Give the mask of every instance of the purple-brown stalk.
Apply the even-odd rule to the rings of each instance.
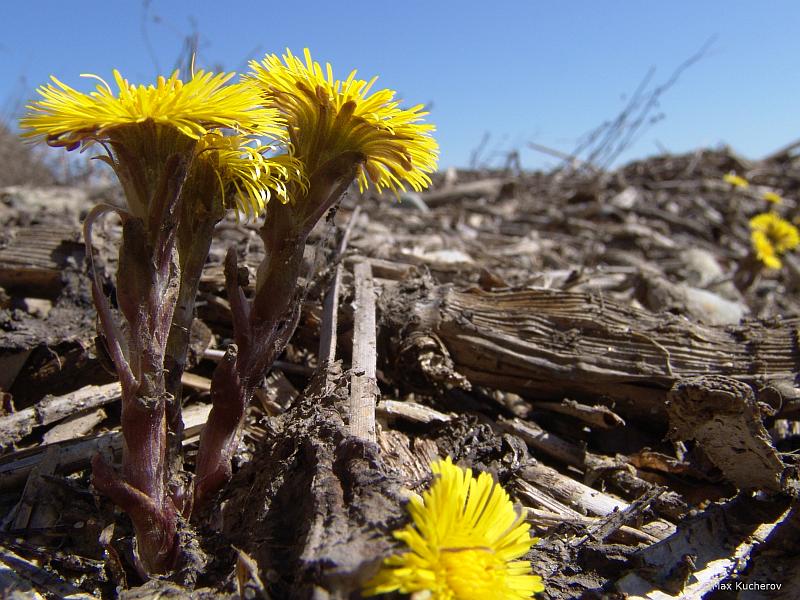
[[[247,300],[239,283],[236,256],[233,248],[227,252],[225,267],[226,287],[232,313],[235,345],[230,346],[214,373],[211,387],[212,409],[201,437],[197,459],[193,506],[200,507],[229,480],[231,473],[231,459],[237,446],[247,406],[262,377],[283,350],[294,332],[300,313],[300,297],[297,286],[306,241],[310,232],[327,211],[338,203],[344,192],[353,181],[364,158],[359,152],[346,152],[317,169],[304,190],[297,184],[291,203],[284,205],[270,204],[260,235],[266,248],[266,258],[259,268],[255,298]]]
[[[164,362],[168,336],[178,295],[180,272],[176,247],[177,208],[187,170],[186,160],[174,154],[167,162],[162,178],[153,195],[147,222],[124,211],[100,205],[87,217],[84,227],[88,256],[92,256],[91,242],[93,222],[103,213],[113,210],[119,213],[124,224],[117,279],[117,299],[119,308],[128,325],[128,332],[124,335],[114,320],[108,301],[95,274],[93,285],[93,296],[109,351],[121,383],[123,448],[121,477],[98,454],[93,461],[93,483],[98,490],[109,497],[130,516],[136,533],[138,566],[143,575],[168,572],[174,564],[177,553],[177,529],[178,512],[169,491],[166,464],[167,425],[166,408],[172,399],[165,386]]]

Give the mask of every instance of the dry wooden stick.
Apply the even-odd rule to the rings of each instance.
[[[654,486],[638,476],[635,469],[623,459],[616,459],[594,453],[543,429],[531,421],[523,421],[517,418],[507,419],[501,417],[498,422],[499,428],[520,437],[530,447],[564,464],[585,471],[584,483],[592,483],[599,479],[611,484],[616,491],[624,493],[628,498],[635,497],[650,493]],[[664,491],[659,495],[658,514],[673,518],[685,514],[686,506],[677,493]]]
[[[428,424],[436,422],[446,422],[452,419],[451,415],[440,412],[423,404],[404,401],[390,400],[381,400],[376,407],[376,414],[383,419],[389,420],[396,419],[402,419],[411,422],[423,424]]]
[[[314,374],[314,369],[301,364],[297,364],[280,360],[273,361],[272,369],[278,370],[287,373],[291,373],[309,377]],[[222,360],[225,354],[225,351],[217,349],[206,349],[203,354],[203,358],[214,362],[218,362]]]
[[[457,200],[460,201],[467,197],[485,197],[494,199],[504,193],[510,192],[513,187],[513,182],[509,180],[497,178],[490,178],[466,183],[458,184],[449,188],[427,192],[422,195],[423,200],[427,206],[432,207],[441,206]]]
[[[338,300],[340,292],[342,275],[342,264],[337,264],[335,268],[333,279],[331,286],[326,295],[323,305],[323,315],[321,323],[318,358],[320,367],[330,371],[332,364],[335,360],[336,353],[338,318]]]
[[[626,510],[630,505],[617,497],[589,487],[566,476],[553,469],[535,461],[529,461],[520,473],[522,478],[545,495],[554,499],[559,503],[572,507],[580,513],[604,517],[616,512]],[[658,519],[646,524],[641,528],[655,537],[665,537],[664,532],[669,535],[675,531],[674,525],[662,519]]]
[[[562,503],[575,508],[579,513],[600,516],[605,516],[616,511],[627,509],[628,505],[624,500],[603,492],[594,489],[578,482],[571,478],[564,475],[553,469],[535,461],[530,461],[521,471],[522,478]]]
[[[591,527],[597,524],[600,519],[596,517],[589,517],[581,515],[567,516],[546,510],[524,507],[528,520],[534,528],[540,529],[564,523],[568,523],[574,526]],[[627,525],[622,525],[619,529],[609,534],[609,541],[617,541],[621,543],[634,545],[642,543],[652,544],[658,542],[661,538]]]
[[[340,261],[346,250],[355,223],[361,211],[361,206],[356,206],[349,219],[338,247],[334,258],[336,265],[332,284],[325,297],[323,305],[323,313],[320,331],[319,352],[318,352],[320,368],[325,368],[332,378],[332,369],[336,356],[338,317],[338,302],[340,293],[342,276],[342,265]],[[328,381],[328,388],[332,390],[332,382]]]
[[[46,593],[47,597],[66,598],[77,600],[90,600],[93,596],[82,591],[55,573],[51,569],[47,569],[17,554],[10,549],[0,545],[0,590],[5,597],[20,598],[43,598],[39,591]],[[13,594],[14,589],[19,594]],[[5,596],[7,592],[10,596]]]
[[[34,467],[40,464],[46,451],[54,445],[58,448],[58,463],[57,472],[67,473],[88,467],[89,462],[95,454],[120,454],[122,447],[122,435],[120,431],[113,431],[90,437],[37,447],[9,454],[0,459],[0,490],[15,488],[24,483]],[[183,415],[186,424],[184,445],[195,442],[208,416],[210,405],[198,404],[189,406]]]
[[[375,406],[378,393],[376,374],[376,332],[375,297],[370,262],[363,262],[355,265],[354,269],[355,279],[355,315],[349,417],[349,430],[352,435],[375,443]]]
[[[63,419],[78,412],[106,405],[120,398],[120,385],[117,381],[109,384],[97,386],[90,385],[61,396],[48,396],[35,405],[6,416],[0,419],[0,447],[8,446],[28,435],[35,427],[50,424]]]

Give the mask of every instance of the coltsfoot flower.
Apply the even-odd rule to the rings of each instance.
[[[250,79],[260,87],[266,106],[280,110],[287,121],[293,152],[305,165],[309,177],[324,164],[346,153],[356,153],[363,157],[357,178],[362,191],[370,179],[379,192],[384,189],[396,191],[405,190],[406,183],[419,192],[430,184],[429,174],[437,169],[438,145],[432,136],[435,126],[420,122],[428,114],[420,104],[407,109],[401,108],[393,90],[383,89],[369,94],[377,78],[367,81],[356,78],[356,71],[352,71],[345,80],[334,79],[331,64],[326,64],[324,71],[319,63],[312,60],[309,50],[305,48],[303,61],[288,50],[282,60],[276,55],[267,55],[261,62],[251,61]]]
[[[728,173],[723,176],[723,180],[727,183],[736,188],[745,189],[749,187],[749,182],[744,178],[733,173]]]
[[[161,182],[163,167],[172,156],[180,156],[189,166],[198,155],[201,163],[218,165],[216,176],[223,191],[229,188],[242,193],[235,203],[241,212],[251,215],[261,211],[272,193],[285,194],[286,165],[267,157],[268,147],[255,147],[256,139],[263,136],[280,142],[286,139],[285,125],[277,109],[263,106],[258,90],[250,83],[227,83],[235,74],[198,71],[185,83],[174,72],[169,78],[159,77],[155,85],[134,85],[114,69],[113,76],[119,92],[95,75],[86,76],[101,80],[94,92],[83,93],[52,77],[53,83],[38,88],[41,99],[28,106],[28,113],[20,122],[25,137],[72,150],[102,143],[110,152],[106,160],[114,168],[124,188],[131,212],[142,219],[147,213],[147,206]],[[189,178],[203,169],[201,165],[189,170]]]
[[[767,191],[763,193],[762,198],[769,203],[777,205],[782,203],[783,199],[779,194],[773,191]]]
[[[786,252],[795,249],[800,243],[800,233],[794,225],[773,212],[765,212],[757,215],[750,219],[751,243],[758,259],[769,268],[778,269],[783,265],[779,257]]]
[[[261,212],[272,194],[284,195],[292,172],[291,158],[273,159],[271,146],[261,144],[260,137],[269,137],[279,143],[286,140],[285,125],[277,109],[262,106],[260,94],[252,83],[228,83],[234,74],[194,73],[185,84],[175,72],[170,78],[159,77],[155,85],[132,85],[114,70],[117,93],[101,79],[95,91],[85,94],[53,78],[53,83],[39,88],[40,100],[32,103],[21,123],[27,137],[70,150],[100,145],[107,153],[98,157],[113,168],[126,196],[127,210],[103,204],[92,209],[84,222],[84,235],[90,266],[92,254],[92,228],[97,219],[109,212],[118,213],[123,223],[115,295],[124,326],[120,325],[93,267],[92,294],[98,311],[99,323],[123,390],[121,419],[124,442],[121,474],[97,457],[93,462],[93,483],[132,517],[137,542],[136,559],[141,575],[168,573],[174,566],[180,551],[177,532],[178,515],[185,509],[180,459],[182,423],[179,380],[185,364],[197,287],[215,226],[229,205],[250,216]]]
[[[431,470],[437,477],[428,491],[410,500],[409,509],[413,523],[394,533],[394,537],[409,546],[408,552],[385,559],[380,571],[365,587],[365,596],[397,591],[410,594],[423,593],[434,600],[510,600],[528,598],[544,589],[541,577],[531,574],[529,562],[520,560],[539,539],[530,537],[528,524],[517,514],[507,493],[485,473],[473,478],[471,470],[458,467],[449,458],[431,464]]]
[[[261,214],[272,196],[276,195],[283,201],[287,194],[287,182],[301,178],[301,167],[287,154],[274,155],[274,147],[263,145],[259,139],[240,135],[224,135],[220,132],[210,132],[199,139],[196,148],[196,167],[198,171],[204,168],[210,169],[214,176],[218,185],[218,195],[226,207],[235,207],[239,215],[255,217]]]
[[[51,145],[74,147],[103,140],[114,129],[123,125],[141,123],[148,120],[173,127],[190,138],[198,139],[212,130],[224,127],[237,132],[282,137],[282,127],[276,111],[260,105],[257,89],[245,84],[226,84],[235,74],[197,71],[187,83],[179,79],[177,70],[168,78],[158,77],[156,85],[136,85],[123,78],[119,71],[113,70],[113,77],[120,91],[116,95],[105,81],[94,75],[84,75],[101,81],[94,92],[83,93],[52,77],[53,83],[37,88],[42,99],[29,106],[30,113],[20,121],[25,137],[44,138]]]

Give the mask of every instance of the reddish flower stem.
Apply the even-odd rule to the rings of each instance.
[[[236,347],[229,348],[225,359],[217,366],[212,381],[212,409],[202,434],[197,458],[194,494],[194,509],[200,508],[229,480],[232,471],[231,459],[238,443],[246,410],[256,385],[283,350],[294,332],[300,313],[300,297],[297,287],[306,240],[312,229],[328,210],[338,203],[346,189],[353,181],[364,156],[356,152],[346,152],[322,165],[310,178],[308,188],[297,195],[293,203],[269,207],[261,234],[267,257],[259,268],[256,295],[252,303],[246,299],[239,285],[235,253],[229,251],[226,259],[225,272],[228,297],[231,306]]]
[[[123,232],[117,277],[117,303],[128,324],[128,332],[124,337],[114,320],[91,263],[94,280],[93,292],[103,330],[122,384],[122,427],[124,440],[121,478],[98,455],[93,461],[93,481],[98,490],[107,495],[130,516],[136,533],[138,568],[145,575],[165,573],[172,569],[177,555],[177,512],[167,489],[166,450],[167,433],[166,408],[172,397],[165,390],[164,363],[167,340],[178,295],[180,272],[175,245],[175,231],[178,225],[175,209],[180,197],[187,166],[179,157],[173,156],[167,163],[151,207],[158,214],[150,217],[150,229],[142,219],[128,215],[123,220]],[[91,251],[91,222],[99,213],[92,215],[85,228],[87,245]]]

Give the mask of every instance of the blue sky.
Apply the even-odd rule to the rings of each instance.
[[[89,90],[94,84],[78,77],[78,73],[94,73],[107,78],[116,67],[132,82],[151,82],[158,73],[172,71],[186,36],[196,30],[200,36],[199,66],[242,71],[248,59],[290,48],[298,54],[307,45],[316,60],[332,62],[336,76],[344,77],[354,67],[364,79],[379,74],[379,84],[396,90],[409,104],[432,103],[431,121],[437,125],[443,166],[465,166],[476,149],[483,161],[496,161],[508,150],[519,149],[524,167],[545,169],[557,162],[526,147],[529,141],[570,152],[584,133],[614,117],[651,67],[656,69],[652,84],[664,83],[678,65],[716,36],[708,53],[663,94],[656,112],[664,117],[645,132],[620,160],[643,157],[665,149],[675,152],[727,143],[745,156],[757,158],[800,137],[800,3],[795,0],[705,2],[678,0],[667,2],[600,1],[407,0],[391,2],[365,1],[248,2],[83,0],[22,2],[6,0],[1,6],[6,26],[0,42],[0,96],[2,115],[7,118],[52,74],[80,89]],[[480,146],[485,134],[491,134],[487,144]]]

